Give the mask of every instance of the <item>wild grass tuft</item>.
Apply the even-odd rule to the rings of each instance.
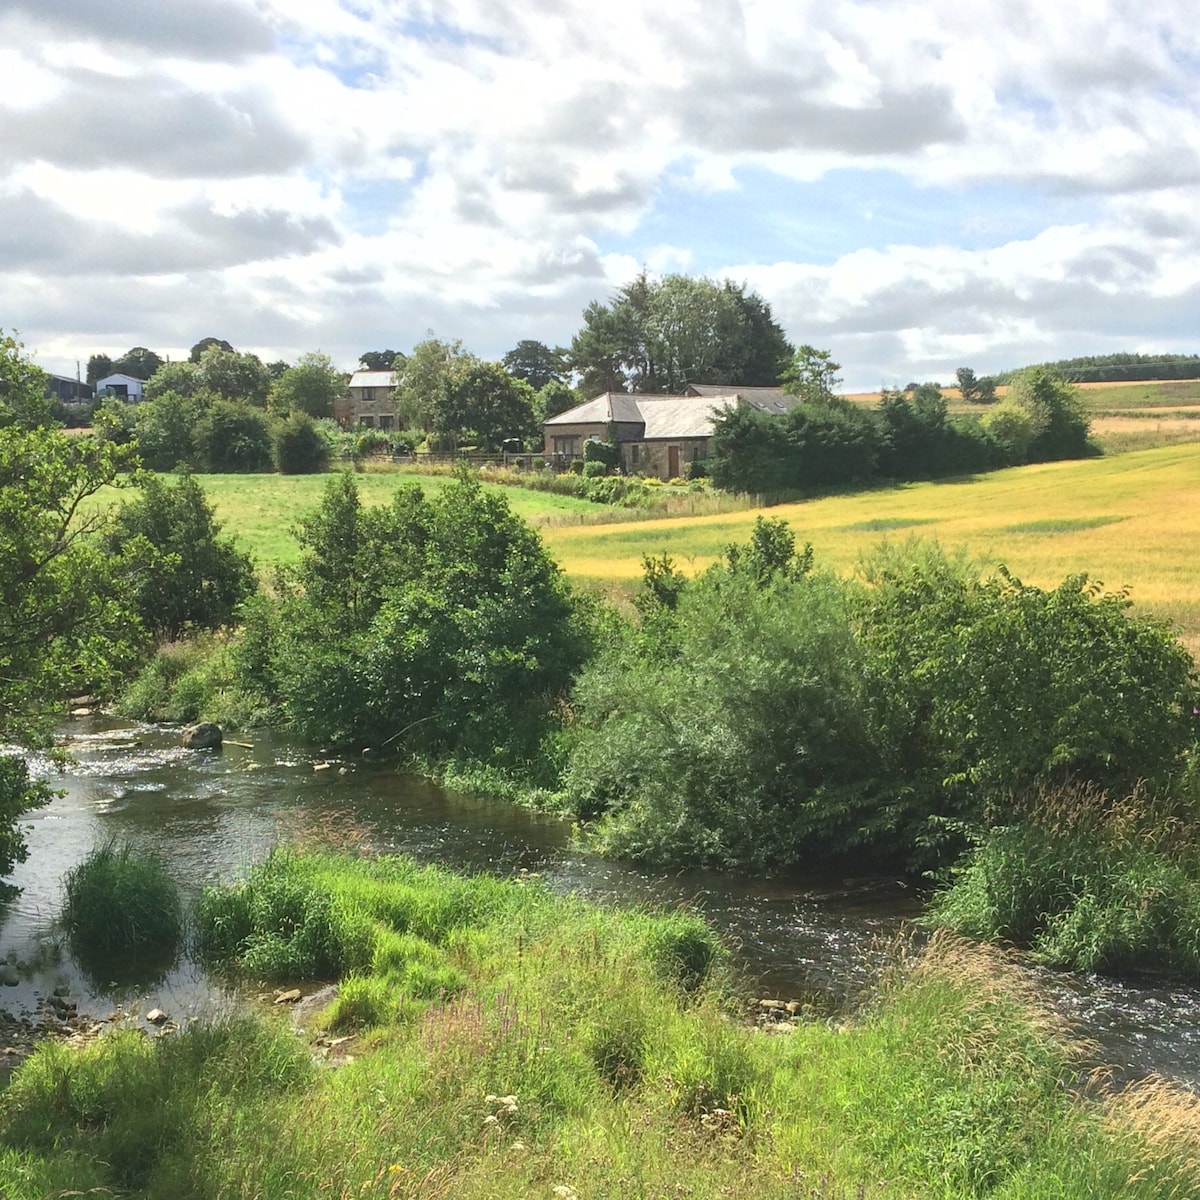
[[[64,878],[65,900],[62,921],[74,946],[83,951],[88,958],[153,954],[175,954],[183,935],[183,909],[177,886],[160,860],[135,850],[131,845],[109,841],[97,848]]]
[[[1037,959],[1053,965],[1105,972],[1145,971],[1191,980],[1200,979],[1200,829],[1186,797],[1193,785],[1181,785],[1182,797],[1157,796],[1142,788],[1116,800],[1094,786],[1043,790],[1018,802],[1013,824],[991,830],[958,869],[950,886],[933,899],[928,920],[974,937],[1005,941],[1029,948]]]

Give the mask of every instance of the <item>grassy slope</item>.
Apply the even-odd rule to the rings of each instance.
[[[768,515],[787,519],[799,536],[814,543],[819,562],[845,573],[884,539],[931,537],[950,547],[965,546],[973,556],[995,563],[1003,562],[1027,582],[1052,586],[1069,573],[1085,571],[1111,588],[1130,587],[1135,601],[1148,610],[1172,617],[1188,632],[1200,632],[1200,600],[1195,587],[1194,551],[1200,532],[1200,444],[1187,444],[1086,461],[1057,463],[1008,470],[967,480],[898,486],[774,507]],[[712,517],[650,521],[633,525],[554,528],[543,533],[552,552],[572,576],[609,583],[639,579],[642,555],[667,551],[683,569],[702,570],[731,542],[745,540],[760,510]]]
[[[234,534],[243,548],[249,550],[260,565],[285,563],[296,559],[299,550],[292,532],[301,516],[316,507],[329,476],[322,475],[287,476],[267,475],[211,475],[197,476],[226,531]],[[511,488],[500,489],[516,513],[533,524],[596,513],[597,505],[576,498]],[[421,475],[401,472],[365,473],[355,476],[361,498],[365,504],[386,504],[401,485],[417,484],[428,494],[435,494],[452,481],[451,477]]]

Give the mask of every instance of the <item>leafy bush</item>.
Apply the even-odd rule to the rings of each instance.
[[[273,444],[268,420],[261,410],[247,404],[226,400],[214,400],[199,418],[193,431],[197,468],[203,472],[220,473],[271,471]]]
[[[166,867],[154,857],[136,852],[128,843],[120,846],[111,841],[96,849],[64,878],[65,902],[62,919],[74,947],[92,959],[148,953],[175,953],[183,933],[183,910],[178,890]]]
[[[555,707],[587,650],[586,629],[562,577],[531,529],[512,514],[502,497],[484,491],[476,481],[455,483],[430,499],[417,488],[401,488],[390,508],[363,510],[351,476],[331,480],[320,508],[302,524],[303,558],[293,574],[277,620],[257,622],[254,654],[239,655],[245,686],[278,699],[288,720],[301,734],[315,740],[383,746],[412,753],[461,753],[504,762],[530,760],[553,719]]]
[[[709,460],[715,485],[723,489],[775,495],[869,481],[875,474],[881,446],[881,431],[873,416],[843,401],[803,404],[781,414],[766,414],[750,408],[735,408],[723,413],[715,420]]]
[[[865,586],[813,572],[811,547],[799,552],[785,523],[759,520],[749,545],[728,547],[726,561],[686,584],[666,557],[647,560],[645,589],[635,601],[641,623],[617,628],[581,674],[575,693],[564,787],[568,803],[609,853],[663,863],[708,863],[752,869],[853,853],[917,870],[952,864],[971,832],[1008,821],[1011,796],[1039,786],[1088,781],[1117,792],[1145,779],[1167,789],[1193,742],[1196,683],[1189,654],[1163,627],[1129,615],[1127,599],[1074,576],[1050,592],[1025,585],[1002,568],[992,577],[919,543],[883,551],[865,568]]]
[[[566,781],[567,795],[579,816],[600,821],[595,834],[603,847],[618,855],[654,861],[758,868],[809,859],[868,840],[880,761],[868,720],[862,669],[841,584],[799,565],[785,530],[786,554],[740,553],[687,587],[668,589],[676,604],[648,614],[641,625],[610,641],[582,673],[574,697],[577,720]],[[764,545],[775,527],[765,524]]]
[[[28,852],[18,821],[23,813],[47,804],[54,794],[45,782],[31,779],[25,757],[17,754],[0,754],[0,879],[10,874],[14,866],[27,858]],[[15,894],[16,889],[7,884],[0,884],[0,901]]]
[[[307,474],[318,473],[328,468],[330,457],[330,446],[318,428],[316,422],[304,412],[292,412],[289,417],[277,426],[274,433],[273,457],[276,468],[281,474]]]
[[[189,628],[214,630],[231,622],[238,605],[254,590],[255,576],[249,557],[235,547],[232,539],[220,536],[221,527],[200,485],[186,472],[171,487],[155,476],[144,476],[140,481],[142,496],[120,508],[103,543],[110,554],[127,558],[126,570],[132,581],[132,600],[145,628],[160,640],[176,640]]]
[[[606,464],[600,461],[594,460],[589,460],[584,463],[582,474],[586,480],[591,480],[604,477],[607,474],[608,468]]]
[[[1092,781],[1119,794],[1143,779],[1166,785],[1193,741],[1196,686],[1192,661],[1185,648],[1162,625],[1128,614],[1129,602],[1124,593],[1107,593],[1083,576],[1072,576],[1050,592],[1024,584],[1002,568],[988,578],[964,561],[948,559],[936,546],[914,543],[882,551],[868,565],[857,623],[875,724],[892,778],[903,786],[895,805],[908,831],[904,840],[940,855],[933,844],[951,831],[945,819],[1004,823],[1008,797],[1042,785]]]
[[[614,440],[603,440],[589,439],[584,444],[585,475],[588,464],[596,463],[601,465],[607,470],[615,469],[620,461],[620,445]],[[594,474],[602,474],[605,472],[597,472]]]

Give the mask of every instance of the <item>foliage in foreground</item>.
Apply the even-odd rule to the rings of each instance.
[[[1079,1057],[1000,958],[944,938],[895,969],[857,1018],[833,1025],[813,1021],[774,1038],[738,1023],[712,985],[681,989],[662,947],[679,944],[680,919],[711,944],[696,919],[607,912],[515,882],[457,880],[390,859],[376,864],[277,856],[244,886],[208,903],[211,920],[284,937],[292,915],[319,912],[371,928],[369,960],[344,979],[338,1000],[321,1020],[350,1040],[343,1066],[319,1072],[297,1037],[259,1021],[236,1020],[154,1041],[123,1031],[81,1049],[48,1043],[23,1067],[0,1102],[0,1178],[11,1200],[28,1200],[58,1191],[113,1188],[135,1197],[207,1200],[228,1196],[498,1197],[760,1196],[1074,1198],[1186,1196],[1195,1192],[1200,1120],[1195,1102],[1164,1085],[1148,1084],[1124,1096],[1088,1103],[1073,1088]],[[457,988],[422,992],[420,982],[438,961],[458,974]]]
[[[105,514],[89,504],[94,496],[115,482],[125,463],[121,450],[68,435],[49,424],[43,374],[26,361],[21,344],[0,330],[0,745],[47,746],[54,716],[67,694],[105,689],[132,658],[140,641],[137,621],[125,601],[112,560],[98,550],[92,536],[102,527]],[[25,857],[25,846],[17,821],[23,812],[48,800],[47,788],[31,780],[21,757],[0,756],[0,879]]]

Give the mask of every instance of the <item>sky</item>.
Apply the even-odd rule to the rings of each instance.
[[[991,371],[1095,352],[1200,353],[1200,26],[1191,0],[659,0],[188,0],[0,0],[0,327],[18,333],[39,365],[73,376],[76,360],[142,345],[174,358],[208,335],[273,361],[320,348],[349,370],[366,349],[408,350],[431,333],[495,359],[525,338],[568,345],[590,300],[606,301],[641,269],[734,279],[763,295],[791,340],[831,350],[849,391]]]

